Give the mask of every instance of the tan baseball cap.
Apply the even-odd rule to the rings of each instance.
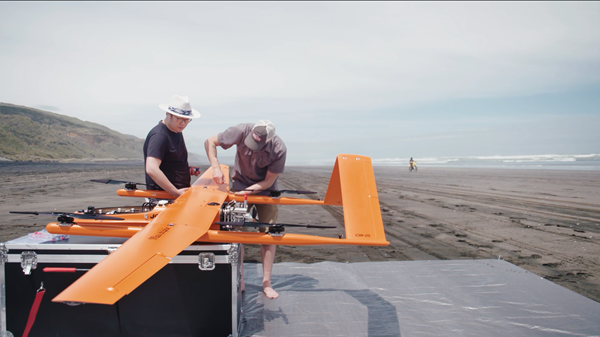
[[[253,126],[252,130],[245,139],[244,144],[254,151],[259,151],[274,137],[275,133],[275,127],[273,123],[268,120],[260,120]]]

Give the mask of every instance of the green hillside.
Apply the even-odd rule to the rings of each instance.
[[[130,135],[125,135],[98,124],[79,120],[79,119],[37,109],[5,103],[0,103],[0,157],[17,161],[55,161],[88,160],[143,159],[142,149],[144,140]]]

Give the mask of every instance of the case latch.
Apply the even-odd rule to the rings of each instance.
[[[214,270],[215,268],[215,254],[213,253],[208,252],[204,252],[199,254],[199,269],[205,271]]]
[[[236,266],[238,264],[240,256],[239,251],[240,251],[239,246],[239,244],[233,243],[228,250],[228,254],[229,254],[228,258],[229,264],[230,262],[232,266]]]
[[[31,251],[26,251],[21,253],[21,266],[25,275],[29,275],[31,274],[31,270],[36,269],[37,265],[37,255],[35,252]]]

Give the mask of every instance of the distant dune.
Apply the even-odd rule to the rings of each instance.
[[[15,161],[88,161],[111,160],[143,160],[142,148],[144,140],[134,136],[122,134],[99,124],[79,120],[79,119],[33,108],[5,103],[0,103],[0,157]]]

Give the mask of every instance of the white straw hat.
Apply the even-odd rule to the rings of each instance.
[[[189,98],[186,96],[173,95],[173,96],[168,104],[159,104],[159,107],[163,110],[169,113],[179,117],[196,118],[200,117],[200,113],[196,110],[191,108],[191,106],[189,102]]]

